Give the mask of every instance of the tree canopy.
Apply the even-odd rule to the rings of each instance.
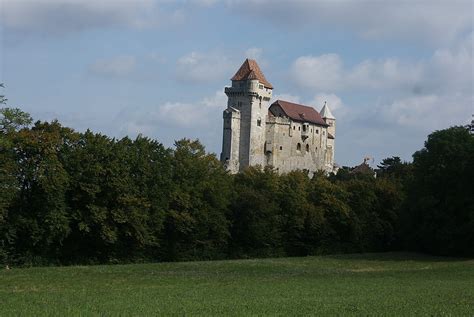
[[[270,168],[251,167],[236,175],[229,175],[214,154],[207,153],[199,140],[179,139],[171,149],[156,141],[142,136],[117,139],[89,131],[80,133],[63,126],[57,121],[32,123],[31,117],[19,109],[3,108],[0,115],[0,261],[9,264],[84,263],[210,259],[275,256],[297,256],[328,253],[384,251],[396,249],[420,250],[437,254],[474,255],[474,144],[473,137],[463,128],[457,127],[435,132],[429,136],[424,148],[414,154],[414,163],[401,162],[399,157],[388,158],[379,163],[379,177],[360,177],[345,170],[329,177],[320,172],[311,178],[302,170],[280,175]]]

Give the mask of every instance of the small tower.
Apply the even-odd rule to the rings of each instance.
[[[325,100],[323,107],[320,112],[321,116],[328,126],[327,131],[327,143],[325,159],[325,163],[327,171],[333,171],[334,162],[335,144],[335,138],[336,120],[331,111]]]
[[[328,133],[335,137],[335,128],[336,120],[332,113],[331,112],[329,106],[328,106],[326,101],[325,100],[324,105],[320,112],[321,117],[323,118],[327,125],[328,124],[329,125],[328,129]]]
[[[228,97],[227,109],[223,112],[223,140],[221,156],[221,160],[232,174],[242,170],[247,166],[264,165],[265,124],[273,87],[266,79],[255,60],[246,59],[235,75],[231,78],[232,86],[225,88],[225,92]]]

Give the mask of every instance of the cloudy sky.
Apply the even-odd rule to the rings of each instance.
[[[315,106],[318,111],[326,100],[337,118],[336,161],[341,165],[356,165],[368,154],[377,161],[395,154],[409,161],[413,152],[421,148],[430,131],[467,123],[474,112],[473,2],[457,0],[368,1],[190,0],[0,0],[0,80],[7,86],[2,92],[8,96],[10,106],[18,106],[40,120],[59,119],[62,123],[81,131],[88,129],[118,137],[144,134],[171,146],[174,140],[184,137],[200,139],[211,152],[219,153],[222,139],[222,112],[226,106],[224,87],[246,57],[255,58],[274,87],[274,97]]]

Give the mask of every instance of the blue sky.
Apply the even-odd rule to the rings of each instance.
[[[255,58],[274,88],[274,97],[314,106],[318,111],[326,100],[337,118],[336,161],[341,165],[356,165],[368,154],[378,161],[395,154],[409,161],[413,152],[421,148],[427,135],[434,130],[467,123],[474,112],[473,16],[474,10],[472,1],[404,1],[214,0],[144,0],[128,1],[66,0],[0,0],[0,82],[5,83],[10,106],[18,106],[40,120],[58,119],[64,124],[80,131],[87,129],[118,137],[141,133],[171,146],[174,140],[184,137],[200,139],[210,152],[220,153],[222,138],[222,111],[226,108],[225,86],[246,57]]]

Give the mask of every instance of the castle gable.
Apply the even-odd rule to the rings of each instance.
[[[246,59],[234,76],[230,79],[233,81],[249,80],[256,79],[267,88],[273,89],[273,86],[268,82],[260,68],[255,60],[250,59]]]
[[[278,116],[277,107],[278,107],[283,111],[286,116],[295,121],[302,122],[307,122],[312,123],[323,126],[328,126],[319,113],[315,109],[311,107],[285,101],[281,100],[277,100],[270,106],[269,110],[273,115]]]

